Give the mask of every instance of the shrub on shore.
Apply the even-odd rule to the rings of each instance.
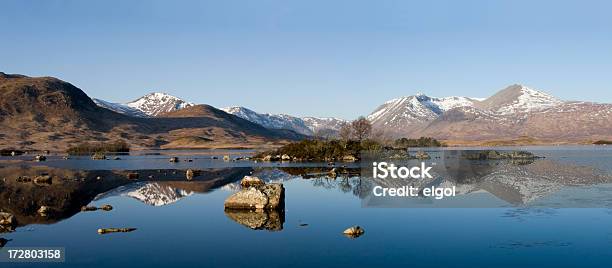
[[[126,142],[122,141],[117,141],[113,142],[108,142],[86,143],[82,143],[69,148],[67,151],[68,154],[76,155],[80,155],[96,153],[101,153],[124,152],[130,152],[130,147]]]

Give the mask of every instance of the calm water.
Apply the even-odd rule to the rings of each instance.
[[[225,162],[211,157],[219,152],[190,152],[182,157],[194,160],[170,165],[167,155],[172,153],[120,156],[122,160],[93,161],[85,158],[62,159],[54,156],[44,163],[2,163],[0,177],[5,177],[2,190],[1,209],[18,214],[19,225],[14,232],[0,234],[9,241],[5,247],[36,246],[58,246],[66,248],[66,262],[62,264],[15,264],[1,263],[2,267],[58,266],[73,267],[148,267],[152,266],[297,267],[368,267],[386,265],[431,267],[612,267],[612,211],[607,204],[612,197],[609,175],[612,170],[612,150],[605,147],[533,147],[527,149],[546,158],[526,165],[493,168],[480,175],[480,168],[472,168],[479,176],[466,181],[452,174],[443,175],[439,180],[452,182],[467,189],[459,198],[499,206],[494,208],[363,208],[369,187],[368,180],[352,175],[335,179],[318,174],[330,168],[325,164],[310,164],[306,166],[323,168],[299,169],[304,164],[288,164],[252,163],[247,161]],[[261,225],[256,231],[246,226],[241,217],[225,214],[223,207],[224,199],[240,188],[237,183],[245,175],[252,173],[268,181],[282,182],[286,188],[285,211],[279,215],[263,215],[276,226],[282,225],[282,229],[268,230]],[[73,181],[34,188],[10,181],[15,174],[28,174],[42,171],[77,178],[84,177],[86,181]],[[136,182],[109,179],[120,169],[141,170],[141,175],[152,174],[153,179],[142,179]],[[60,211],[50,218],[42,219],[35,214],[38,202],[55,203]],[[172,172],[190,167],[203,169],[203,175],[192,182],[186,182],[180,172]],[[115,209],[109,212],[78,212],[79,206],[89,203],[93,205],[111,204]],[[350,239],[341,234],[342,230],[357,223],[367,231],[360,238]],[[96,230],[102,227],[134,227],[139,229],[130,233],[99,235]],[[537,181],[540,191],[521,191],[522,176]],[[550,170],[578,170],[572,174],[558,175]],[[517,180],[505,181],[496,177],[499,172]],[[24,194],[25,189],[37,192],[35,196]],[[249,155],[249,151],[236,151],[236,155]],[[89,178],[99,176],[103,177],[101,182]],[[504,188],[504,182],[515,187]]]

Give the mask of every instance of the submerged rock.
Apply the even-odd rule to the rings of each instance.
[[[348,228],[343,231],[343,234],[349,237],[354,238],[358,237],[364,234],[364,229],[359,226],[353,226]]]
[[[131,232],[136,230],[136,228],[101,228],[96,231],[100,234],[112,233],[121,232]]]
[[[282,184],[278,183],[271,184],[267,184],[254,187],[249,187],[229,196],[225,201],[224,205],[226,209],[264,209],[271,210],[284,208],[284,188]]]
[[[266,183],[257,177],[253,176],[244,176],[240,183],[243,188],[261,186],[265,184]]]

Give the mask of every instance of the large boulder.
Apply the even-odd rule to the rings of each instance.
[[[282,184],[278,183],[272,183],[259,186],[246,188],[228,197],[225,201],[224,205],[226,209],[244,209],[248,210],[257,209],[262,209],[271,210],[284,208],[284,188]]]

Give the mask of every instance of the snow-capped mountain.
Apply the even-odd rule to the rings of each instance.
[[[516,139],[520,137],[526,137],[545,140],[558,140],[607,139],[612,130],[612,105],[583,102],[565,102],[546,93],[519,84],[510,86],[485,99],[460,97],[434,98],[421,94],[389,100],[368,116],[375,129],[392,138],[426,136],[444,140],[477,141],[508,139]]]
[[[93,98],[94,103],[99,106],[116,112],[130,116],[139,117],[147,117],[149,116],[145,113],[135,108],[130,107],[124,104],[108,102],[100,99]]]
[[[390,135],[410,133],[411,130],[415,130],[424,127],[426,123],[432,121],[445,112],[454,108],[466,106],[471,107],[475,105],[479,100],[475,98],[461,97],[450,97],[440,98],[430,97],[420,93],[418,95],[402,97],[387,101],[366,117],[373,125],[375,129],[381,129]]]
[[[133,101],[126,104],[128,106],[136,109],[141,111],[150,116],[156,116],[162,113],[170,112],[178,110],[195,105],[195,103],[187,102],[177,97],[164,93],[154,92],[156,93],[150,93]]]
[[[337,133],[343,125],[348,123],[348,121],[343,119],[331,117],[303,117],[302,119],[308,128],[315,133],[319,133],[325,131],[330,131],[333,133]]]
[[[504,115],[520,113],[526,113],[534,111],[539,111],[553,107],[562,104],[563,102],[555,97],[544,92],[532,89],[522,85],[516,84],[508,87],[500,91],[494,95],[482,101],[478,106],[483,109],[495,112]]]
[[[252,122],[263,126],[267,128],[278,129],[287,129],[292,130],[298,133],[306,135],[312,135],[313,131],[309,128],[301,118],[295,117],[289,115],[281,114],[261,114],[247,108],[238,106],[234,106],[220,109],[226,112],[237,116]]]
[[[194,106],[196,104],[189,102],[187,102],[177,97],[164,93],[154,92],[156,93],[150,93],[139,98],[131,102],[125,104],[108,102],[100,99],[92,99],[99,106],[116,112],[131,116],[140,117],[156,116],[161,114],[178,110],[188,107]]]

